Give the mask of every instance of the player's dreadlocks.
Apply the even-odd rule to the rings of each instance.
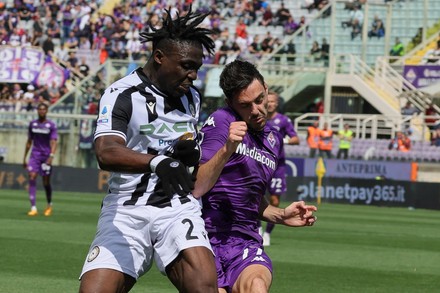
[[[189,10],[185,16],[180,16],[179,12],[174,20],[172,18],[169,9],[165,9],[167,16],[164,20],[161,28],[156,28],[150,25],[152,32],[144,31],[140,33],[141,41],[143,43],[151,41],[153,45],[153,51],[155,50],[160,42],[164,40],[168,40],[173,42],[186,41],[195,41],[201,43],[210,56],[213,54],[215,46],[214,41],[208,36],[214,32],[208,29],[197,26],[209,15],[209,12],[205,13],[192,12],[190,5]]]

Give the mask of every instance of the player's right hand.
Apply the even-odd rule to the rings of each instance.
[[[229,146],[229,149],[233,150],[234,152],[237,147],[243,140],[243,139],[247,132],[247,126],[246,122],[242,121],[235,121],[230,124],[229,129],[229,134],[227,142],[227,146]]]
[[[162,183],[163,190],[165,194],[170,197],[175,193],[179,194],[180,196],[184,196],[190,193],[194,188],[194,183],[184,164],[178,160],[163,155],[159,155],[150,160],[150,165],[151,171],[157,174]]]

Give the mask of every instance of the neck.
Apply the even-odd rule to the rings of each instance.
[[[273,113],[268,113],[268,119],[272,119],[277,113],[278,112],[271,112]]]

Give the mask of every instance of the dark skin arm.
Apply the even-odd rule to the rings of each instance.
[[[138,153],[126,147],[124,139],[118,136],[108,135],[110,136],[102,136],[97,138],[95,142],[95,148],[97,159],[102,170],[129,173],[142,173],[151,172],[149,165],[150,160],[154,157],[153,155]]]

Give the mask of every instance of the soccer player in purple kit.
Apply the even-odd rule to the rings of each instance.
[[[52,121],[47,119],[48,106],[41,102],[37,107],[38,119],[31,121],[28,128],[28,139],[25,148],[23,166],[27,169],[29,177],[29,197],[31,205],[31,209],[28,213],[29,216],[34,216],[38,215],[36,204],[36,178],[38,174],[42,176],[43,184],[46,194],[47,206],[44,212],[44,216],[50,216],[52,213],[52,189],[50,179],[52,171],[52,162],[57,146],[57,129],[56,124]],[[28,163],[26,160],[29,150],[32,149]]]
[[[202,197],[203,209],[203,216],[210,241],[216,256],[219,292],[262,293],[268,292],[272,281],[272,264],[262,245],[262,238],[258,231],[258,223],[260,219],[293,227],[312,226],[317,218],[312,213],[318,209],[314,206],[310,206],[301,201],[292,203],[285,208],[270,206],[264,196],[266,190],[272,176],[277,167],[278,159],[283,147],[281,136],[267,125],[267,87],[262,76],[253,64],[246,61],[236,60],[226,65],[220,77],[220,85],[226,97],[227,106],[216,111],[207,119],[200,132],[202,156],[198,169],[193,196]]]
[[[290,119],[290,118],[278,112],[279,96],[276,92],[269,91],[268,96],[268,117],[267,124],[272,128],[279,132],[285,144],[294,145],[299,144],[299,139]],[[272,178],[268,189],[270,196],[270,204],[273,206],[278,207],[280,203],[280,196],[287,192],[286,173],[285,153],[283,150],[278,159],[278,166]],[[263,246],[270,246],[270,235],[275,226],[274,224],[269,222],[266,226],[263,236]]]

